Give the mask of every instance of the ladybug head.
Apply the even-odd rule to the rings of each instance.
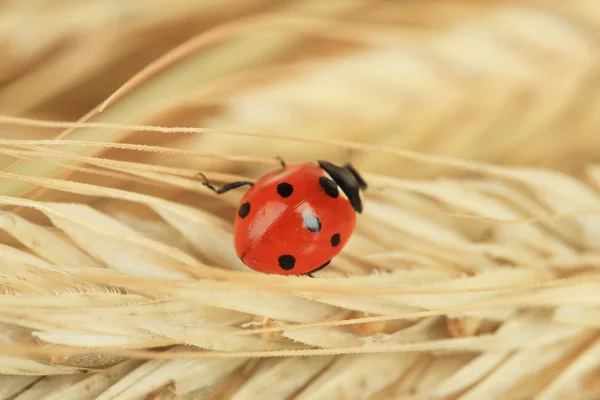
[[[361,213],[363,208],[359,190],[364,190],[367,188],[367,184],[357,171],[353,167],[351,164],[346,164],[342,167],[337,166],[327,161],[318,160],[318,163],[321,168],[326,171],[329,176],[333,179],[346,195],[350,203],[356,212]]]

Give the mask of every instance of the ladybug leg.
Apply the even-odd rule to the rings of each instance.
[[[284,168],[286,167],[286,163],[285,162],[281,157],[277,156],[276,158],[280,163],[281,167]]]
[[[344,168],[350,172],[358,182],[360,189],[364,189],[363,190],[367,188],[367,185],[365,181],[355,168],[349,163],[348,163],[344,165]]]
[[[206,177],[202,172],[198,174],[204,179],[203,185],[207,187],[214,192],[218,194],[222,194],[231,190],[247,185],[252,186],[254,183],[250,181],[242,181],[234,182],[226,184],[220,188],[217,188],[210,184]]]
[[[312,274],[318,271],[323,269],[329,265],[331,261],[332,260],[328,260],[327,262],[313,270],[307,273],[306,275],[312,278],[314,278],[314,276]]]

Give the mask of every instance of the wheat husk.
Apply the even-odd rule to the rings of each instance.
[[[594,399],[600,397],[600,163],[597,32],[600,28],[600,4],[593,0],[570,3],[555,1],[349,1],[345,2],[244,0],[213,2],[34,1],[0,4],[0,82],[0,399],[276,399],[472,399]],[[234,253],[232,221],[243,190],[216,197],[197,180],[200,170],[217,184],[237,179],[255,179],[277,165],[276,155],[291,163],[324,158],[356,165],[369,183],[354,235],[341,254],[313,279],[259,274],[245,267]]]

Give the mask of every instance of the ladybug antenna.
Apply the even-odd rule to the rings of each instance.
[[[318,163],[320,167],[326,171],[329,176],[333,179],[346,195],[351,205],[357,213],[361,213],[363,208],[359,190],[364,190],[367,188],[367,184],[357,171],[349,164],[347,164],[341,167],[327,161],[318,160]]]

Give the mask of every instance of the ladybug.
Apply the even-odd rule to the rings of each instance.
[[[346,244],[355,228],[356,213],[361,213],[363,208],[360,193],[368,185],[350,163],[341,167],[327,161],[289,165],[279,158],[281,167],[263,176],[255,183],[248,181],[231,182],[217,189],[200,173],[206,187],[218,194],[244,186],[251,186],[240,201],[234,223],[234,237],[236,254],[246,266],[259,272],[284,275],[309,275],[327,266]]]

